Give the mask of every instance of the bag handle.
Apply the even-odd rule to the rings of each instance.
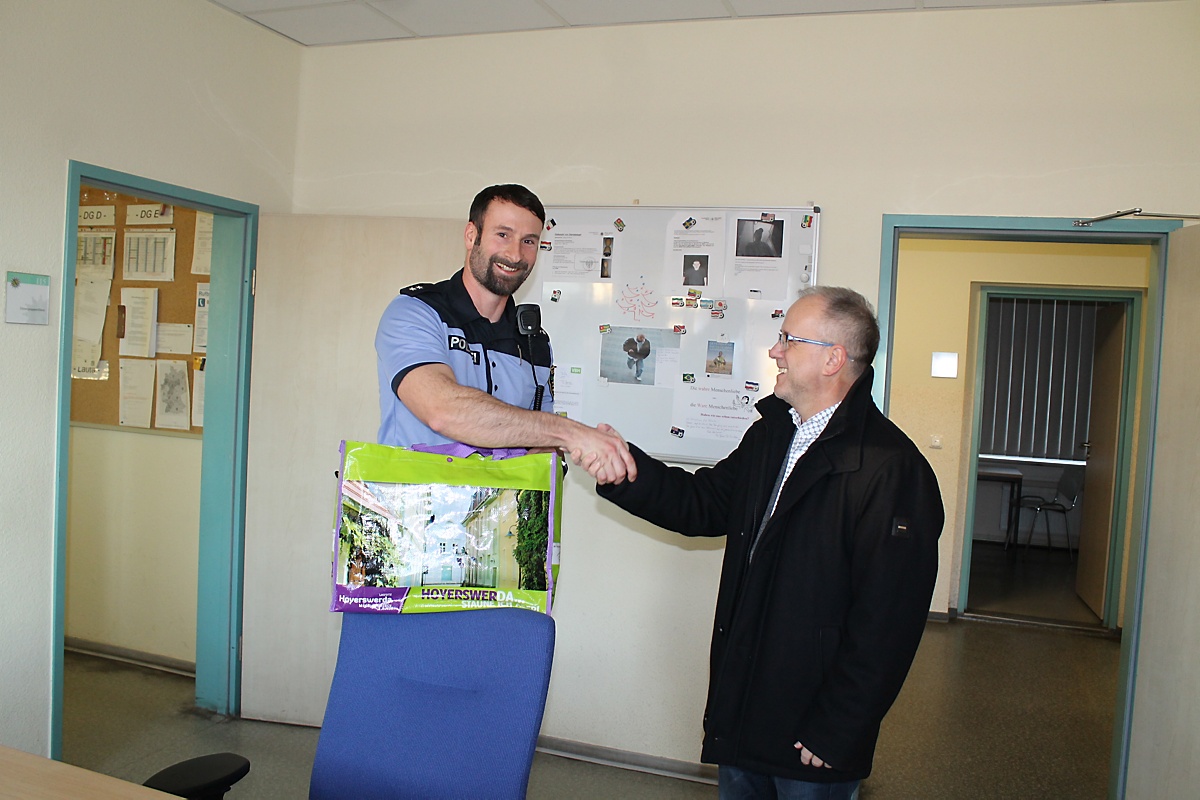
[[[428,444],[413,444],[408,448],[413,451],[438,454],[461,458],[466,458],[474,454],[499,460],[526,455],[528,450],[521,448],[488,448],[476,447],[458,442],[432,445]]]

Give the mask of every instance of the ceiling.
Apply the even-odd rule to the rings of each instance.
[[[955,8],[983,8],[1013,6],[1077,5],[1102,2],[1130,2],[1139,0],[210,0],[216,4],[303,45],[325,45],[573,27],[604,26],[655,22],[874,11],[916,11]]]

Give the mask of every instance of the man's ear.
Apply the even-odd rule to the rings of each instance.
[[[480,233],[472,221],[468,221],[465,227],[464,234],[464,241],[465,245],[468,250],[473,248],[477,242],[479,234]]]
[[[827,348],[828,354],[825,366],[825,374],[832,376],[838,373],[850,363],[848,353],[842,345],[835,345]]]

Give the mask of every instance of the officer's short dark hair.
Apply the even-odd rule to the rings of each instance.
[[[502,184],[488,187],[479,192],[474,199],[470,208],[469,219],[476,229],[482,231],[484,217],[491,203],[495,200],[511,203],[532,212],[544,225],[546,218],[544,206],[536,195],[524,186],[516,184]]]

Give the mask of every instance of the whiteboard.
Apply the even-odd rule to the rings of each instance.
[[[753,404],[773,391],[777,367],[767,353],[777,339],[783,315],[800,290],[816,282],[820,207],[754,208],[677,208],[632,206],[626,207],[549,207],[535,271],[516,297],[518,303],[537,303],[554,349],[554,411],[590,425],[607,422],[644,450],[663,459],[683,463],[713,464],[729,453],[758,415]],[[651,345],[639,377],[636,363],[623,348],[640,334]]]

